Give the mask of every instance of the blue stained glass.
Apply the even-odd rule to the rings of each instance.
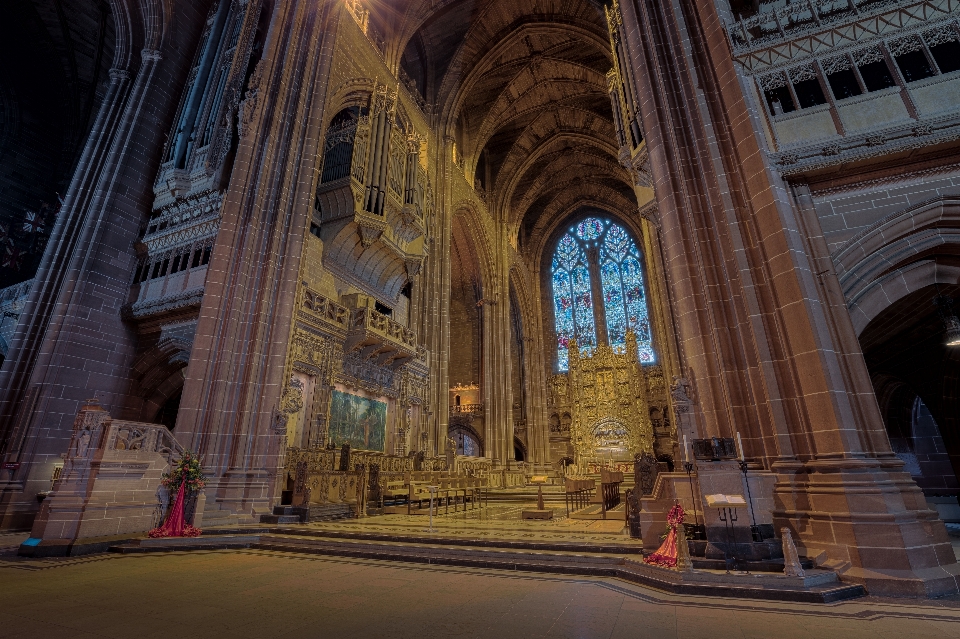
[[[591,348],[596,346],[596,335],[593,311],[593,304],[589,273],[586,267],[578,266],[573,270],[572,275],[575,320],[576,324],[576,337],[577,345],[581,348]]]
[[[622,270],[626,305],[630,326],[636,334],[638,345],[641,352],[641,361],[653,361],[651,345],[651,333],[643,283],[642,273],[639,261],[632,256],[628,256],[622,263]],[[644,359],[644,352],[650,359]]]
[[[623,228],[617,225],[612,225],[606,236],[604,243],[605,252],[608,257],[616,262],[620,262],[624,259],[631,248],[635,249],[632,242]]]
[[[560,268],[571,271],[580,258],[581,248],[571,235],[565,235],[559,242],[555,256],[555,263],[554,267],[556,270],[558,262]]]
[[[567,370],[568,364],[568,357],[567,346],[570,340],[574,335],[573,300],[571,293],[571,286],[569,274],[565,271],[559,270],[553,274],[553,284],[555,307],[556,328],[558,344],[558,359],[560,366],[560,370]]]
[[[625,343],[627,324],[619,266],[614,261],[606,261],[602,267],[601,276],[607,328],[610,345],[615,348],[623,347]]]
[[[577,234],[580,239],[585,240],[594,240],[600,237],[603,231],[604,227],[603,223],[599,220],[595,218],[588,218],[580,223],[577,227]]]
[[[568,371],[567,344],[575,336],[579,347],[591,349],[598,345],[594,318],[594,304],[601,304],[610,346],[616,349],[625,347],[627,330],[633,330],[636,336],[639,362],[652,364],[657,359],[652,345],[651,330],[642,271],[640,251],[625,229],[615,224],[595,218],[588,218],[561,238],[557,246],[552,265],[559,370]],[[596,243],[601,249],[599,255],[602,299],[594,301],[584,246],[585,242]]]

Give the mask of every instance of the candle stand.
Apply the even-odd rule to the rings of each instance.
[[[723,507],[718,509],[719,520],[725,524],[726,534],[728,543],[724,553],[727,574],[731,572],[731,567],[736,569],[738,565],[738,561],[735,550],[737,546],[735,529],[734,525],[737,520],[737,516],[736,509],[731,507]]]
[[[706,540],[705,526],[700,524],[697,504],[699,491],[695,491],[691,475],[694,466],[692,462],[686,461],[683,465],[687,475],[691,493],[691,500],[693,505],[695,521],[695,525],[691,527],[687,526],[686,534],[688,539],[693,540]]]
[[[761,531],[756,522],[749,482],[748,477],[748,471],[747,462],[742,459],[738,461],[740,469],[744,476],[744,482],[746,486],[748,505],[750,511],[752,524],[751,527],[751,532],[752,540],[757,543],[763,542],[763,536]]]

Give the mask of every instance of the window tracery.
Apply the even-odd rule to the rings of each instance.
[[[639,361],[643,363],[655,362],[641,261],[642,256],[635,242],[622,227],[607,220],[591,217],[582,221],[561,237],[557,244],[552,263],[552,276],[558,367],[561,372],[569,369],[567,346],[573,338],[582,349],[593,349],[605,336],[609,345],[616,350],[625,348],[627,331],[632,330],[637,336]],[[597,331],[597,322],[601,322],[604,331]],[[599,286],[594,286],[595,277]]]

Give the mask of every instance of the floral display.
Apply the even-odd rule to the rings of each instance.
[[[205,483],[205,478],[202,472],[199,458],[189,451],[185,451],[170,472],[163,475],[161,485],[167,488],[171,494],[176,494],[175,500],[163,525],[149,531],[148,535],[152,538],[177,537],[199,537],[203,532],[186,522],[184,512],[185,500],[187,491],[194,492],[204,489]]]

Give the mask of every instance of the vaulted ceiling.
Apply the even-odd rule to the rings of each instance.
[[[584,205],[624,213],[637,208],[636,198],[627,171],[619,164],[606,75],[613,65],[603,5],[591,0],[461,0],[425,2],[413,1],[403,6],[392,3],[375,15],[393,45],[393,58],[418,85],[428,103],[434,105],[442,131],[452,136],[463,154],[468,177],[475,175],[485,186],[491,211],[519,233],[521,246],[534,230],[547,227]],[[382,3],[371,3],[374,14]]]
[[[112,63],[115,40],[113,17],[108,3],[97,0],[11,0],[4,4],[4,18],[0,23],[0,147],[0,232],[5,250],[17,251],[17,258],[0,264],[0,288],[32,278],[42,255],[45,235],[23,231],[26,213],[41,211],[44,233],[48,233],[53,223],[51,210],[56,207],[57,194],[64,195],[109,80],[108,70]]]

